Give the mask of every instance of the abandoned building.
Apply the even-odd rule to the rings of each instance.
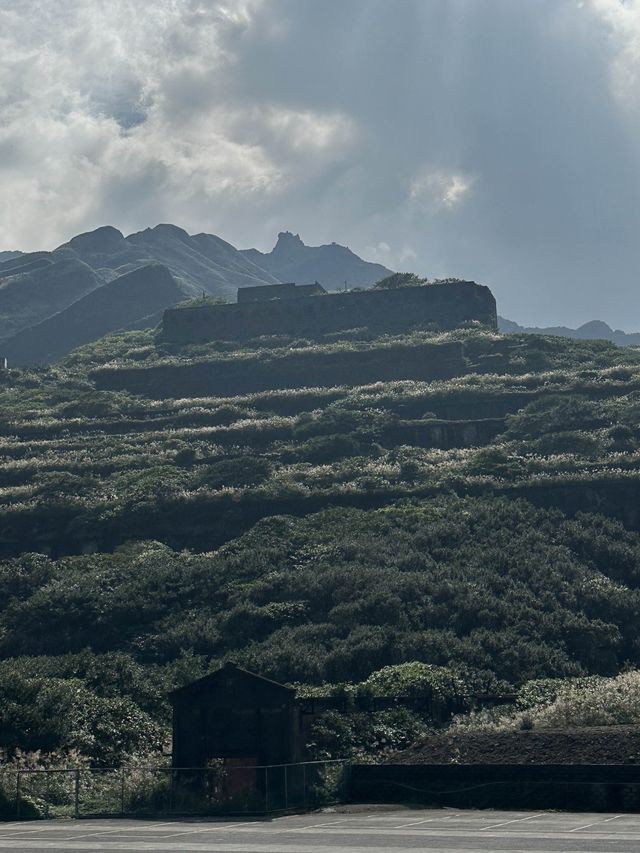
[[[170,698],[173,708],[173,766],[177,768],[205,768],[213,759],[222,759],[228,765],[246,768],[270,765],[292,764],[306,760],[305,745],[308,739],[310,725],[316,715],[332,709],[346,714],[353,710],[373,713],[401,706],[408,707],[428,713],[435,722],[444,722],[454,713],[464,710],[466,701],[463,697],[444,702],[435,694],[427,690],[421,696],[405,697],[355,697],[297,698],[294,690],[276,682],[245,670],[232,663],[228,663],[220,669],[171,693]]]
[[[204,767],[210,760],[218,758],[248,766],[294,763],[302,759],[303,739],[301,707],[296,703],[294,690],[229,663],[220,669],[170,694],[173,711],[173,767]]]
[[[326,294],[328,292],[317,282],[305,285],[298,285],[291,282],[279,284],[256,286],[250,286],[239,288],[237,295],[237,302],[243,304],[249,302],[262,302],[274,299],[285,299],[296,298]]]
[[[407,332],[420,326],[441,330],[453,329],[465,323],[478,322],[493,329],[497,328],[496,302],[489,288],[472,282],[461,281],[433,284],[389,290],[380,289],[328,293],[318,284],[301,286],[291,283],[242,288],[238,293],[238,302],[234,304],[207,305],[197,304],[168,309],[164,312],[161,335],[165,341],[177,344],[189,344],[217,340],[247,339],[264,335],[315,335],[364,328],[375,334]]]

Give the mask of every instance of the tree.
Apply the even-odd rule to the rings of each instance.
[[[397,289],[407,287],[419,286],[426,283],[428,279],[421,279],[414,273],[404,272],[406,273],[394,273],[380,280],[374,285],[374,289]]]

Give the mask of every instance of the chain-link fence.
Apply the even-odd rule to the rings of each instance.
[[[350,767],[348,761],[327,761],[265,766],[243,766],[223,762],[207,768],[130,768],[122,769],[0,770],[0,819],[143,815],[188,815],[265,814],[292,809],[310,808],[347,801]]]

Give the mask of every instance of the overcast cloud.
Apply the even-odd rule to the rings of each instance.
[[[492,286],[502,314],[527,324],[580,323],[597,317],[625,330],[640,329],[637,277],[640,264],[640,6],[636,0],[226,0],[3,0],[0,11],[0,249],[49,249],[78,232],[109,223],[127,232],[165,221],[217,234],[239,246],[270,248],[279,229],[298,231],[306,243],[343,242],[368,258],[430,276],[470,277]]]

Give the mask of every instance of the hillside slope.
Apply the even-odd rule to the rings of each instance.
[[[438,332],[426,327],[399,334],[361,327],[303,338],[297,333],[182,345],[163,340],[157,330],[119,332],[76,349],[50,368],[0,371],[0,707],[11,709],[3,719],[3,745],[10,757],[18,749],[62,750],[61,764],[77,762],[76,749],[95,765],[114,766],[134,753],[140,767],[158,764],[169,733],[168,692],[230,660],[282,681],[296,682],[302,694],[352,696],[356,682],[382,696],[418,695],[433,684],[444,698],[514,690],[527,679],[611,676],[640,665],[640,502],[640,351],[607,343],[527,334],[502,334],[475,326]],[[364,756],[409,746],[435,724],[407,707],[376,713],[320,716],[308,742],[312,756]],[[88,318],[110,314],[121,300],[104,298],[113,288],[137,290],[127,274],[79,300],[92,310],[72,316],[77,335]],[[181,373],[196,369],[227,385],[192,390]],[[155,388],[127,386],[126,375],[140,371],[157,375]],[[456,370],[433,378],[447,352],[456,352]],[[163,300],[182,290],[165,269]],[[153,269],[141,295],[155,296]],[[102,385],[105,375],[121,380],[112,391]],[[640,723],[636,691],[629,700]]]
[[[18,251],[0,251],[0,263],[19,257],[22,253]]]
[[[102,278],[88,265],[76,257],[52,253],[34,253],[23,255],[0,264],[0,339],[7,338],[25,328],[36,324],[58,312],[103,284]]]
[[[166,307],[176,304],[185,298],[184,289],[176,281],[165,266],[154,264],[139,268],[95,289],[55,315],[3,342],[3,352],[12,365],[28,365],[49,363],[64,355],[74,348],[95,340],[106,334],[134,325],[140,327],[155,325],[159,313]]]
[[[235,298],[237,287],[273,283],[277,280],[263,270],[259,269],[232,246],[214,235],[191,235],[174,225],[161,224],[124,237],[117,229],[108,226],[77,236],[56,250],[58,252],[72,253],[108,278],[152,262],[164,264],[192,295],[199,296],[204,292],[223,298]]]
[[[364,261],[349,249],[336,243],[314,247],[305,245],[298,235],[287,232],[280,232],[275,248],[269,253],[262,253],[255,249],[242,250],[241,253],[255,264],[267,270],[281,281],[303,283],[318,281],[327,289],[341,289],[345,287],[369,287],[379,280],[391,274],[390,270],[379,264]]]

